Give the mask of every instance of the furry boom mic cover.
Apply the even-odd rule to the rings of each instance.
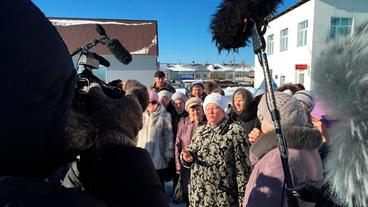
[[[212,40],[215,41],[217,47],[220,53],[224,49],[228,51],[234,50],[233,51],[237,52],[239,47],[245,47],[249,42],[249,38],[252,33],[253,24],[252,20],[263,25],[267,25],[266,17],[267,17],[275,13],[276,7],[283,1],[279,0],[224,0],[219,6],[217,11],[212,17],[210,25],[210,29],[212,33]],[[245,25],[244,19],[247,18],[247,22]]]
[[[331,118],[339,121],[328,130],[330,138],[330,150],[326,160],[326,181],[330,185],[333,197],[338,199],[344,206],[353,207],[353,206],[368,207],[368,115],[368,22],[358,26],[353,35],[348,35],[337,40],[329,42],[327,46],[319,56],[319,58],[314,65],[312,75],[313,87],[319,99],[325,102],[330,114],[328,114]]]

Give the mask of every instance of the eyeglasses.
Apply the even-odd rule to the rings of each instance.
[[[149,102],[150,104],[155,105],[159,102],[156,101],[153,101]]]

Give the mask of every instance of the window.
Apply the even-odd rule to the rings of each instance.
[[[298,72],[298,83],[302,84],[303,86],[304,84],[304,76],[305,76],[304,72],[300,72],[299,74]]]
[[[336,39],[344,35],[347,35],[351,33],[352,21],[352,19],[350,18],[340,18],[332,17],[331,20],[330,36],[332,39]]]
[[[299,46],[303,46],[307,44],[307,36],[308,24],[308,20],[306,20],[304,21],[299,23],[298,26],[297,43],[298,48]]]
[[[280,78],[280,86],[284,84],[285,83],[285,79],[286,79],[285,75],[281,75]]]
[[[272,55],[273,54],[274,46],[274,35],[272,34],[273,35],[269,35],[267,38],[267,53],[268,55]]]
[[[288,49],[288,28],[281,30],[280,33],[280,52],[285,51]]]

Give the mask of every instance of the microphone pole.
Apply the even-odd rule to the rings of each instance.
[[[292,178],[288,160],[288,151],[287,142],[283,134],[280,121],[280,114],[277,108],[275,98],[272,82],[272,78],[270,72],[267,57],[265,50],[266,45],[265,40],[263,36],[266,31],[266,26],[260,25],[253,21],[252,38],[253,48],[254,52],[258,57],[259,62],[263,70],[264,76],[266,80],[266,101],[272,116],[272,121],[273,119],[276,134],[276,138],[278,142],[278,146],[280,151],[281,160],[286,184],[288,189],[294,188],[294,183]],[[298,195],[296,191],[290,192],[284,189],[287,194],[287,203],[289,207],[300,207],[299,203],[297,199],[294,195]],[[268,98],[269,96],[272,102],[268,103]]]

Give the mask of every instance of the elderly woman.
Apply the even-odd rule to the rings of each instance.
[[[189,117],[182,117],[179,123],[178,128],[175,145],[176,173],[181,175],[181,185],[183,186],[183,190],[184,200],[188,201],[188,187],[190,171],[188,168],[183,168],[180,162],[179,157],[181,151],[186,148],[187,145],[191,143],[191,140],[197,127],[203,124],[203,115],[202,100],[199,98],[193,97],[186,102],[185,106],[185,110],[189,113]]]
[[[280,206],[284,206],[286,192],[285,191],[284,174],[272,119],[266,101],[266,95],[264,95],[261,100],[258,107],[258,116],[261,122],[261,127],[264,134],[251,146],[250,153],[250,159],[253,166],[253,170],[246,187],[246,191],[243,206],[251,207],[255,206],[259,207]],[[318,148],[321,143],[321,133],[316,129],[307,127],[307,116],[301,104],[292,96],[283,92],[275,92],[276,105],[280,113],[280,119],[284,136],[288,144],[289,163],[293,179],[296,185],[309,180],[316,181],[322,179],[322,163],[318,152]],[[314,206],[314,203],[303,202],[300,206]]]
[[[198,127],[191,142],[182,153],[182,164],[187,167],[191,167],[189,194],[189,200],[190,206],[241,206],[243,195],[245,191],[245,187],[249,173],[246,163],[246,142],[244,142],[245,133],[242,127],[233,123],[225,116],[226,98],[218,93],[212,93],[206,97],[204,104],[205,114],[208,122],[206,125]]]
[[[158,174],[163,185],[164,185],[164,180],[168,166],[168,162],[174,157],[174,152],[173,135],[170,114],[166,111],[164,106],[159,103],[159,97],[155,92],[151,91],[149,93],[149,103],[147,109],[143,114],[143,128],[139,131],[138,138],[137,146],[143,148],[147,150],[151,156],[154,166]]]
[[[248,134],[255,128],[260,129],[260,124],[259,120],[257,116],[257,109],[258,103],[253,97],[250,91],[247,90],[243,88],[238,88],[234,93],[232,100],[232,105],[231,109],[229,113],[229,118],[240,125],[244,128],[246,134]]]

